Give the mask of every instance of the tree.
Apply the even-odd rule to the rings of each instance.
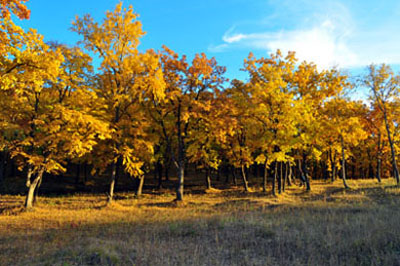
[[[123,165],[125,170],[133,177],[143,178],[142,166],[153,152],[153,143],[149,140],[147,132],[149,124],[144,118],[141,103],[152,99],[158,101],[164,97],[164,82],[158,56],[152,51],[141,53],[138,48],[140,38],[144,35],[141,24],[137,19],[138,15],[133,12],[132,5],[127,9],[122,7],[122,3],[118,3],[114,11],[108,11],[105,18],[101,24],[95,22],[90,15],[86,15],[82,18],[77,18],[73,25],[72,30],[83,36],[82,44],[90,51],[95,53],[102,61],[96,79],[96,84],[93,89],[104,104],[104,110],[100,115],[101,119],[108,122],[112,131],[112,138],[100,144],[99,148],[102,152],[101,164],[96,164],[103,170],[111,164],[111,178],[108,202],[112,203],[116,176],[119,167]]]
[[[394,125],[393,109],[397,108],[398,104],[400,81],[400,76],[394,74],[390,67],[387,65],[383,64],[379,67],[371,64],[368,68],[369,73],[364,78],[364,85],[370,89],[371,94],[370,98],[382,114],[384,119],[387,136],[391,150],[393,175],[396,181],[398,185],[400,182],[399,172],[396,160],[396,152],[393,137],[393,132],[391,129]]]
[[[341,167],[343,184],[345,188],[349,188],[346,181],[346,174],[345,163],[347,158],[352,154],[348,148],[356,146],[367,137],[367,135],[362,124],[361,119],[362,103],[351,101],[344,98],[333,98],[325,103],[323,113],[324,113],[324,117],[322,125],[323,130],[328,134],[333,143],[331,143],[331,147],[341,154]]]
[[[289,162],[293,159],[289,155],[295,143],[295,137],[298,133],[297,122],[299,120],[297,106],[295,101],[294,94],[290,87],[291,78],[295,69],[295,64],[296,60],[293,53],[289,53],[284,59],[279,50],[274,54],[269,58],[263,58],[256,60],[251,54],[245,62],[245,69],[249,72],[250,78],[248,85],[250,88],[254,108],[253,117],[259,136],[254,137],[255,145],[260,152],[254,161],[264,164],[263,189],[266,192],[267,169],[272,162],[274,165],[274,175],[272,187],[272,193],[275,194],[275,182],[277,178],[279,194],[281,193],[283,185],[280,174],[278,177],[278,164]]]
[[[107,134],[107,126],[93,117],[83,108],[93,94],[81,91],[78,82],[72,88],[74,92],[72,98],[60,100],[59,93],[59,88],[65,86],[74,77],[66,75],[67,65],[61,49],[52,49],[43,42],[43,37],[32,30],[26,33],[9,23],[12,30],[9,31],[10,39],[15,40],[14,45],[5,56],[1,57],[2,65],[2,80],[1,89],[2,99],[1,116],[4,128],[3,139],[11,155],[16,161],[20,169],[27,169],[27,182],[28,190],[25,207],[32,208],[34,196],[45,172],[52,173],[59,173],[64,171],[65,159],[82,156],[91,150],[98,140],[106,138]]]
[[[196,119],[196,112],[198,112],[205,100],[209,99],[209,94],[214,92],[220,88],[225,80],[223,76],[225,68],[218,65],[215,58],[208,59],[204,54],[197,54],[189,65],[186,59],[186,55],[181,57],[176,53],[164,46],[164,50],[161,55],[161,58],[166,88],[165,109],[164,114],[171,114],[164,117],[170,119],[168,122],[158,119],[164,135],[170,146],[175,140],[177,147],[176,153],[171,150],[171,156],[178,171],[178,183],[176,193],[176,201],[183,201],[185,165],[187,161],[188,138],[193,132],[197,125],[198,117]],[[172,125],[173,134],[166,133],[167,124]]]

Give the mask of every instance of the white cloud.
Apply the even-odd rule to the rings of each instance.
[[[295,51],[297,59],[316,63],[321,70],[335,66],[342,68],[348,68],[364,66],[373,63],[379,63],[400,64],[400,38],[398,34],[394,34],[396,27],[388,25],[380,25],[378,29],[373,25],[369,25],[366,30],[361,29],[348,8],[339,2],[333,2],[329,5],[308,6],[308,11],[303,13],[295,21],[296,26],[292,26],[291,29],[284,29],[264,31],[253,33],[245,32],[251,29],[247,27],[238,31],[234,28],[229,29],[222,37],[223,44],[209,47],[212,52],[222,52],[228,49],[242,48],[266,50],[269,53],[274,52],[278,49],[284,52]],[[303,1],[303,4],[307,4],[311,5],[312,1]],[[285,14],[286,17],[291,14]]]

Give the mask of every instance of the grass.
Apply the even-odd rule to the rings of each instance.
[[[127,193],[119,193],[113,206],[105,206],[105,196],[89,194],[80,194],[65,196],[41,197],[34,212],[20,212],[23,196],[9,195],[0,197],[0,265],[400,265],[400,188],[391,180],[384,180],[381,185],[373,181],[349,181],[352,190],[343,190],[340,181],[330,184],[314,181],[310,194],[295,185],[282,195],[275,197],[264,194],[258,190],[247,194],[241,192],[241,187],[221,190],[212,189],[205,193],[187,194],[184,205],[173,204],[174,195],[170,193],[158,194],[146,194],[139,200]]]

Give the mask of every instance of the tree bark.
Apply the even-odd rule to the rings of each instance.
[[[282,186],[283,188],[282,184],[283,174],[282,162],[279,162],[278,180],[278,193],[281,194],[283,189]]]
[[[182,165],[180,165],[178,171],[178,185],[176,191],[176,200],[179,201],[183,201],[184,185],[184,166]]]
[[[336,162],[335,164],[336,158],[336,153],[334,158],[332,155],[332,150],[329,154],[331,166],[331,181],[334,182],[336,177]]]
[[[274,164],[274,173],[272,183],[272,193],[275,197],[276,195],[276,181],[278,172],[278,168],[277,161],[275,161]]]
[[[178,147],[178,162],[176,162],[178,167],[178,182],[176,192],[176,201],[183,201],[184,186],[185,164],[185,153],[184,138],[182,130],[181,115],[181,102],[179,102],[177,116],[177,121],[176,125],[178,130],[177,129]]]
[[[39,171],[36,175],[35,179],[32,181],[31,182],[32,169],[31,167],[28,171],[27,183],[28,191],[25,202],[25,209],[27,209],[28,210],[33,208],[34,201],[33,203],[34,198],[34,194],[35,190],[43,175],[44,169],[39,170]]]
[[[158,176],[158,183],[157,188],[160,189],[162,188],[162,184],[163,170],[163,166],[161,162],[159,160],[157,163],[156,169],[157,167],[156,171]]]
[[[287,179],[288,179],[288,169],[287,164],[282,162],[282,164],[284,168],[284,176],[283,180],[282,187],[283,192],[285,192]]]
[[[139,177],[138,178],[138,184],[137,188],[136,193],[135,193],[137,197],[143,196],[142,195],[143,188],[144,182],[144,175],[143,175]]]
[[[267,182],[268,172],[267,165],[268,167],[267,163],[267,159],[265,159],[264,166],[263,181],[263,192],[266,192],[267,190]]]
[[[207,189],[211,189],[212,188],[211,183],[210,173],[210,169],[207,167],[205,172],[206,186]]]
[[[109,189],[108,200],[108,204],[112,203],[114,194],[114,190],[116,177],[116,173],[117,163],[112,163],[111,181]]]
[[[304,176],[304,178],[306,186],[306,190],[309,191],[311,190],[310,181],[308,176],[307,163],[307,156],[305,152],[303,152],[303,160],[302,169]]]
[[[347,184],[346,180],[346,176],[345,159],[345,150],[343,137],[341,135],[341,143],[342,159],[342,176],[343,184],[346,189],[350,188],[349,187]]]
[[[244,188],[245,192],[248,192],[249,191],[248,186],[248,182],[246,176],[246,172],[244,164],[242,164],[241,167],[241,172]]]
[[[290,187],[292,185],[292,181],[293,171],[292,166],[290,162],[289,163],[288,161],[287,166],[289,170],[288,174],[287,185]]]
[[[376,177],[379,183],[381,183],[381,172],[382,154],[382,150],[381,135],[382,134],[378,133],[378,145],[377,164],[376,173]]]

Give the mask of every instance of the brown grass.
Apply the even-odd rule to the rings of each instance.
[[[174,196],[170,193],[159,195],[145,195],[139,200],[126,193],[118,194],[114,205],[106,206],[104,197],[86,194],[60,197],[42,197],[34,212],[21,212],[22,196],[0,196],[0,265],[400,265],[400,188],[395,186],[393,180],[385,180],[382,185],[372,181],[350,181],[351,190],[344,190],[340,182],[329,184],[314,182],[312,192],[306,193],[302,188],[292,187],[284,194],[274,198],[257,190],[244,195],[239,188],[209,191],[205,194],[187,194],[184,206],[173,203]]]

